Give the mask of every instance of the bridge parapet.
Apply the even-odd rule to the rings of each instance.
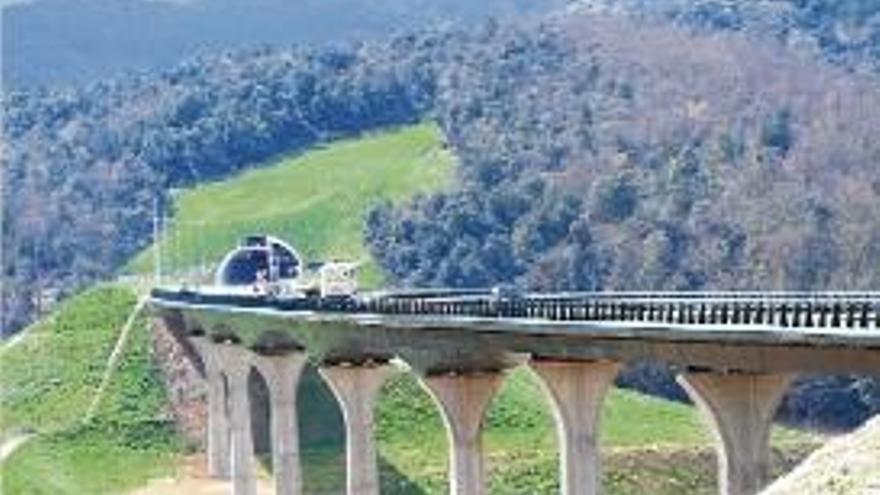
[[[511,297],[498,297],[489,292],[427,291],[369,294],[357,297],[337,298],[277,298],[261,294],[247,295],[200,294],[196,292],[156,290],[153,296],[162,300],[191,304],[208,304],[247,308],[268,308],[283,311],[306,311],[326,313],[443,316],[512,319],[536,319],[556,321],[619,322],[639,322],[684,325],[751,325],[784,328],[830,328],[880,330],[880,293],[867,292],[789,293],[592,293],[534,294]]]

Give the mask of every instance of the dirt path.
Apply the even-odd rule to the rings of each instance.
[[[0,465],[19,448],[36,435],[32,433],[22,433],[13,436],[3,442],[0,446]]]
[[[177,474],[173,477],[154,479],[145,486],[127,495],[228,495],[231,491],[231,482],[213,479],[207,476],[204,467],[207,464],[203,455],[195,455],[183,459]],[[258,482],[258,495],[274,495],[274,488],[269,480],[261,479]]]
[[[27,333],[24,329],[15,334],[7,340],[3,342],[3,348],[6,349],[12,348],[18,344],[26,337]]]
[[[84,418],[86,423],[92,420],[94,417],[107,388],[110,383],[119,361],[123,353],[133,326],[141,312],[145,307],[148,299],[144,296],[139,299],[123,325],[116,343],[108,359],[100,384],[88,409]]]

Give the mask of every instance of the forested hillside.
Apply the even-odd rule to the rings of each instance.
[[[475,26],[491,17],[508,19],[547,13],[566,4],[565,0],[238,0],[31,0],[4,9],[2,17],[2,78],[4,86],[21,89],[45,85],[85,84],[103,77],[117,76],[124,72],[147,72],[165,67],[195,53],[263,46],[289,46],[295,44],[320,44],[382,39],[389,35],[440,24]]]
[[[375,211],[370,224],[374,249],[388,270],[404,284],[474,286],[510,281],[541,289],[866,289],[880,286],[880,177],[877,173],[880,127],[880,86],[876,77],[852,75],[772,44],[735,35],[696,36],[669,26],[632,25],[629,21],[572,15],[548,28],[530,32],[490,32],[470,50],[468,62],[445,67],[433,109],[462,160],[461,188],[454,193],[427,198],[405,209]]]
[[[490,18],[508,20],[543,15],[566,6],[570,10],[661,18],[707,31],[725,30],[769,37],[861,72],[880,69],[880,3],[868,0],[551,0],[389,0],[378,2],[363,0],[302,0],[295,2],[280,0],[159,0],[34,0],[5,7],[2,18],[3,48],[3,83],[8,87],[23,88],[45,85],[82,84],[128,71],[145,72],[172,64],[195,52],[206,52],[264,45],[280,46],[383,39],[387,35],[439,25],[474,26]]]
[[[726,0],[574,0],[572,9],[604,13],[624,13],[651,18],[658,17],[705,32],[720,31],[734,31],[753,36],[767,37],[857,72],[875,72],[880,70],[880,3],[872,0],[752,0],[748,1]]]

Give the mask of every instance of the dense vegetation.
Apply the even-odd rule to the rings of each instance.
[[[623,11],[648,17],[659,17],[705,31],[731,31],[771,38],[855,71],[874,72],[880,70],[880,3],[868,0],[756,0],[745,2],[721,0],[583,0],[577,3],[583,8],[595,11]]]
[[[282,0],[261,0],[257,9],[247,0],[197,0],[193,1],[95,0],[34,0],[4,7],[2,19],[3,82],[6,87],[24,88],[48,84],[86,83],[124,71],[150,71],[174,63],[192,53],[244,47],[259,44],[281,46],[382,38],[393,32],[400,32],[439,24],[474,25],[490,17],[509,19],[551,12],[562,7],[614,14],[624,12],[647,17],[660,17],[705,30],[731,30],[773,38],[858,70],[872,71],[880,67],[880,5],[870,0],[752,0],[745,2],[726,0],[490,0],[475,2],[464,0],[387,0],[379,3],[366,0],[303,0],[293,3]]]
[[[875,77],[861,78],[802,59],[796,54],[736,36],[693,37],[673,28],[643,26],[635,31],[629,23],[574,16],[556,26],[554,31],[491,33],[469,53],[470,60],[445,71],[434,110],[462,163],[460,190],[427,198],[408,208],[376,211],[369,226],[374,250],[389,271],[406,284],[476,286],[512,281],[543,289],[774,289],[871,288],[880,285],[880,205],[876,200],[880,187],[875,161],[880,154],[880,121],[872,110],[880,105],[880,88]]]

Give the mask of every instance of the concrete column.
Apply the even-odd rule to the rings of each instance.
[[[348,495],[379,495],[379,481],[377,461],[377,451],[374,434],[374,409],[377,398],[382,386],[397,370],[392,365],[378,365],[374,366],[330,366],[321,368],[320,372],[332,389],[342,409],[346,431],[347,487]]]
[[[252,364],[252,352],[242,347],[229,344],[221,344],[216,347],[221,366],[228,379],[228,388],[230,411],[231,449],[232,453],[231,460],[233,488],[233,495],[256,495],[256,478],[249,397],[248,392],[248,379]]]
[[[597,442],[602,403],[619,369],[619,364],[608,361],[593,361],[589,362],[531,361],[528,365],[538,377],[550,400],[555,418],[560,455],[561,493],[565,495],[595,495],[601,492],[599,447]]]
[[[701,412],[709,425],[714,437],[719,460],[719,487],[721,495],[755,495],[769,482],[769,436],[775,412],[792,378],[789,374],[744,374],[688,373],[679,376],[678,380]]]
[[[482,495],[487,494],[482,456],[481,433],[483,416],[487,407],[503,381],[503,374],[496,372],[475,374],[431,376],[423,379],[422,383],[440,408],[446,427],[450,449],[450,495]]]
[[[276,487],[276,495],[298,495],[302,493],[302,482],[296,400],[299,381],[302,370],[307,361],[307,354],[299,351],[275,356],[256,356],[255,362],[267,384],[270,396],[272,439],[273,467]]]
[[[205,370],[205,376],[208,388],[208,411],[207,444],[208,472],[211,477],[226,479],[230,478],[230,432],[225,377],[221,369],[214,342],[205,337],[194,337],[190,340],[201,357]]]

